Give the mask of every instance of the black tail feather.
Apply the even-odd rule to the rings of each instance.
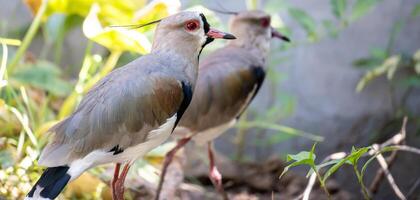
[[[59,166],[57,167],[51,167],[46,169],[28,194],[27,197],[32,198],[38,198],[34,196],[38,187],[42,190],[39,193],[40,197],[45,198],[51,199],[55,199],[57,197],[67,184],[71,177],[67,172],[69,168],[68,166]]]

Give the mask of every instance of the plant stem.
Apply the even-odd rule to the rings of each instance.
[[[8,68],[9,74],[12,74],[14,69],[23,56],[27,49],[31,43],[38,30],[41,23],[42,18],[45,12],[47,6],[48,0],[43,0],[34,19],[34,20],[31,25],[23,40],[21,45],[18,49],[15,55],[12,59]]]
[[[359,183],[361,187],[362,193],[364,197],[365,200],[369,200],[371,199],[368,191],[367,190],[366,186],[365,186],[361,175],[358,169],[357,168],[357,164],[356,164],[352,166],[354,167],[353,168],[355,172]]]
[[[84,92],[86,92],[98,81],[105,76],[111,71],[114,69],[122,53],[121,51],[111,51],[111,53],[106,61],[106,62],[103,68],[91,79],[87,82],[84,88]]]
[[[321,175],[320,174],[315,167],[311,168],[313,169],[320,183],[321,187],[327,195],[328,199],[331,199],[331,196],[325,185],[325,183],[322,179]]]

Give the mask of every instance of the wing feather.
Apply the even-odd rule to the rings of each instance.
[[[186,127],[194,132],[197,132],[226,123],[239,116],[248,105],[261,85],[264,79],[263,63],[259,59],[240,48],[227,47],[217,51],[206,58],[201,63],[196,87],[192,101],[180,123],[180,126]]]
[[[184,97],[182,85],[182,81],[174,78],[173,74],[168,75],[159,71],[159,67],[165,66],[152,66],[158,69],[153,70],[132,65],[115,70],[99,82],[89,91],[73,114],[49,130],[53,135],[53,139],[44,150],[41,155],[40,162],[49,163],[53,161],[58,164],[68,163],[72,160],[85,156],[90,152],[96,149],[111,149],[118,144],[120,148],[124,148],[145,142],[150,131],[157,128],[164,123],[178,111],[182,102]],[[127,137],[131,138],[123,144],[120,143],[121,138]],[[62,155],[57,157],[57,152]]]

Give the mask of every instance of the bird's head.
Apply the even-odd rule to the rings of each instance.
[[[230,21],[230,31],[239,39],[232,43],[243,46],[245,45],[256,46],[261,48],[269,48],[269,45],[272,38],[277,38],[288,42],[291,40],[276,30],[271,26],[271,16],[264,11],[256,10],[252,10],[248,11],[243,11],[233,14]],[[269,50],[265,49],[263,50]]]
[[[153,43],[152,51],[163,50],[173,50],[179,52],[183,52],[189,55],[198,54],[204,46],[216,39],[236,39],[232,34],[222,32],[215,29],[211,28],[205,17],[202,13],[190,11],[184,11],[165,18],[160,21],[157,27]]]

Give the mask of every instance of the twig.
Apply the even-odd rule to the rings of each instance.
[[[391,144],[399,144],[404,143],[404,141],[406,137],[406,131],[407,117],[404,117],[402,127],[399,133],[381,145],[381,147],[387,146]],[[380,168],[379,168],[369,188],[371,194],[376,194],[381,184],[384,177],[384,171]],[[387,163],[389,168],[391,167],[397,156],[397,151],[393,151],[389,157],[387,159]]]
[[[380,171],[384,174],[379,176],[385,176],[396,194],[399,198],[405,200],[406,198],[396,184],[393,177],[389,171],[389,167],[392,163],[395,158],[393,158],[397,151],[405,151],[413,153],[420,155],[420,148],[413,147],[405,145],[400,145],[403,144],[406,137],[406,133],[407,117],[404,117],[403,124],[400,132],[388,140],[381,144],[373,144],[372,147],[368,154],[363,155],[363,157],[368,156],[375,156],[379,163],[381,167]],[[297,200],[301,199],[304,200],[308,200],[315,183],[317,174],[313,173],[310,177],[307,185],[304,192],[295,198],[293,200]],[[339,152],[330,155],[325,158],[322,163],[326,162],[330,160],[341,159],[347,156],[348,154],[344,152]],[[389,158],[388,163],[380,152],[386,147],[392,150],[392,154]],[[420,178],[413,186],[412,188],[417,188],[420,183]],[[378,178],[378,174],[373,182],[379,182],[377,184],[384,178]],[[377,181],[376,179],[381,179]]]
[[[406,198],[399,188],[396,184],[394,179],[388,169],[388,165],[385,159],[382,154],[379,154],[376,158],[385,174],[386,178],[387,178],[390,185],[399,199],[404,200],[406,200]],[[372,147],[374,150],[379,151],[379,145],[374,144]]]
[[[413,153],[418,154],[420,155],[420,149],[418,148],[413,147],[405,145],[392,145],[394,146],[390,146],[388,147],[393,148],[394,151],[405,151]]]
[[[412,197],[410,196],[413,195],[417,188],[420,184],[420,177],[419,177],[410,189],[408,193],[407,194],[407,198],[408,198]]]
[[[313,187],[316,181],[316,174],[314,173],[310,176],[308,184],[304,191],[302,200],[309,200],[309,197]]]

